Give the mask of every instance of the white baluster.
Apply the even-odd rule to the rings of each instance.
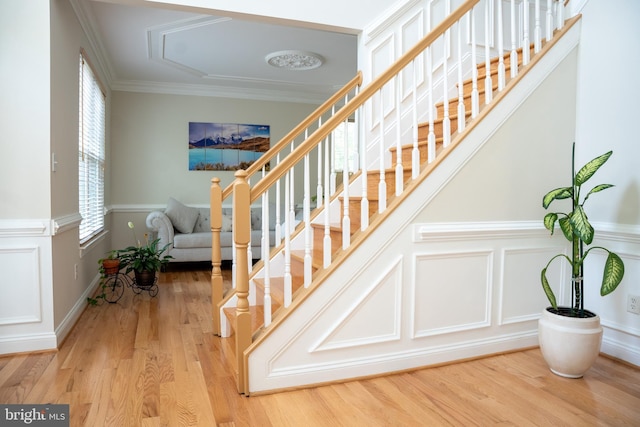
[[[304,235],[304,287],[306,288],[310,285],[312,277],[312,245],[313,243],[311,226],[310,221],[310,200],[311,196],[310,191],[310,164],[309,155],[304,156],[304,192],[303,207]]]
[[[261,218],[262,218],[261,229],[261,248],[265,248],[265,245],[269,245],[269,237],[268,233],[269,232],[265,233],[265,208],[268,212],[268,205],[269,201],[267,195],[267,191],[261,195],[261,209],[262,213]],[[262,175],[262,179],[264,179],[266,172],[266,167],[261,168]],[[260,255],[260,259],[265,260],[265,253],[263,249]]]
[[[324,142],[320,141],[317,148],[317,177],[316,200],[316,208],[319,208],[323,206],[323,202],[324,196],[322,182],[323,160],[323,146]],[[318,127],[321,127],[322,123],[322,119],[320,116],[319,120]]]
[[[358,131],[358,142],[360,146],[360,161],[362,173],[361,176],[362,187],[361,208],[361,230],[366,230],[369,225],[369,211],[368,188],[368,170],[366,160],[367,149],[365,140],[360,132],[361,126],[360,119],[362,106],[356,111],[356,123]]]
[[[282,240],[281,217],[281,187],[280,189],[281,182],[279,178],[276,183],[275,208],[276,206],[275,213],[276,218],[275,231],[275,246],[279,246]],[[280,164],[280,154],[278,153],[276,157],[276,164]]]
[[[511,0],[511,53],[510,58],[511,78],[517,77],[518,72],[518,57],[517,50],[516,15],[516,11],[515,0]]]
[[[493,100],[492,93],[492,84],[493,86],[491,75],[491,63],[490,40],[490,1],[485,1],[485,17],[484,21],[485,25],[485,105],[487,105]]]
[[[412,154],[412,179],[416,179],[420,171],[420,153],[418,143],[418,120],[417,115],[418,103],[417,78],[418,70],[417,66],[418,60],[423,55],[420,55],[412,61],[413,67],[412,85],[413,87],[412,129],[413,145]]]
[[[530,30],[529,28],[530,16],[529,18],[530,13],[529,0],[524,0],[523,7],[523,26],[522,49],[522,62],[524,67],[529,63],[530,59],[530,38],[529,34]]]
[[[429,126],[427,152],[428,164],[435,160],[436,142],[434,127],[434,113],[433,90],[433,74],[432,57],[431,46],[427,50],[427,64],[428,90],[429,118]]]
[[[343,202],[342,229],[342,248],[347,249],[350,244],[350,219],[349,206],[350,202],[349,195],[349,164],[348,160],[349,156],[348,145],[348,118],[343,122],[344,130],[344,152],[343,175]]]
[[[553,38],[553,30],[554,32],[553,23],[553,9],[552,0],[547,0],[546,23],[546,40],[549,41]]]
[[[498,69],[498,91],[502,91],[506,83],[504,56],[504,40],[503,17],[503,7],[502,0],[497,0],[497,7],[498,31],[497,29],[499,58]]]
[[[380,109],[379,116],[380,114],[379,123],[380,136],[379,147],[379,172],[378,195],[379,212],[382,213],[386,208],[386,187],[385,174],[384,155],[385,151],[384,134],[384,116],[383,89],[381,88],[379,92],[380,96],[379,109]]]
[[[333,136],[333,131],[329,140],[331,155],[331,160],[332,158],[331,167],[331,171],[329,185],[330,192],[328,193],[331,195],[335,194],[336,190],[336,184],[337,174],[335,168],[335,140]],[[331,116],[335,116],[335,106],[333,106]],[[327,198],[326,202],[329,203],[329,199]]]
[[[284,240],[284,307],[288,307],[291,303],[292,297],[292,286],[291,263],[291,255],[290,234],[285,231]],[[289,211],[289,193],[291,189],[290,182],[293,178],[293,171],[291,170],[285,174],[285,212]],[[285,230],[290,230],[290,219],[288,215],[285,215]]]
[[[536,53],[540,52],[541,48],[542,32],[541,26],[540,7],[540,0],[535,0],[535,19],[534,42],[534,52]]]
[[[290,197],[289,209],[287,213],[289,217],[288,227],[286,232],[290,237],[293,233],[295,228],[295,166],[292,166],[290,172],[291,174],[289,199]],[[293,153],[294,147],[293,141],[290,148]],[[308,138],[307,134],[308,130],[305,130],[305,140]]]
[[[324,200],[325,198],[324,211],[324,225],[323,248],[323,267],[326,268],[330,265],[331,261],[332,250],[330,232],[330,198],[331,194],[329,193],[330,187],[329,182],[330,178],[329,167],[330,169],[329,160],[329,136],[325,141],[325,193]]]
[[[400,74],[395,75],[396,97],[396,155],[395,178],[395,193],[398,197],[402,193],[403,189],[403,179],[404,173],[402,161],[401,125],[401,101],[402,97],[401,93]]]
[[[556,1],[556,5],[557,11],[556,15],[557,21],[557,29],[562,29],[564,26],[564,11],[565,13],[564,6],[564,1],[562,0],[558,0],[560,1]]]
[[[464,131],[466,124],[466,115],[464,101],[464,85],[462,71],[462,23],[460,20],[457,25],[457,41],[458,61],[457,72],[458,84],[457,82],[458,90],[457,121],[457,133]]]
[[[446,40],[449,40],[450,30],[445,30],[445,38],[443,56],[443,89],[444,93],[443,102],[443,119],[442,123],[443,135],[443,146],[446,147],[449,145],[451,138],[451,132],[450,117],[449,106],[448,83],[448,59],[447,44]]]
[[[471,96],[472,118],[475,118],[479,113],[479,101],[478,78],[478,69],[476,59],[476,28],[475,7],[470,10],[471,45],[472,75],[472,91]]]

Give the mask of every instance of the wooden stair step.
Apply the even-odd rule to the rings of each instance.
[[[295,257],[295,259],[304,264],[305,251],[303,250],[292,250],[291,253],[292,261]],[[312,272],[314,272],[323,267],[321,263],[316,263],[314,259],[313,258],[313,251],[312,254]]]
[[[251,328],[252,332],[259,330],[264,324],[264,305],[249,305],[249,310],[251,317]],[[229,321],[232,330],[234,330],[235,326],[237,307],[228,307],[223,309],[225,316]],[[272,303],[272,313],[277,308]]]

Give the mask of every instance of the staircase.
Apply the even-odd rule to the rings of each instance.
[[[302,220],[283,243],[271,250],[269,261],[269,272],[265,274],[266,264],[264,260],[258,261],[248,276],[248,293],[240,289],[230,291],[216,307],[221,307],[224,318],[220,323],[220,336],[233,341],[238,340],[235,328],[239,321],[239,312],[249,318],[250,340],[244,338],[229,347],[235,348],[237,353],[276,330],[279,323],[283,322],[335,269],[335,262],[344,259],[353,247],[343,248],[343,219],[346,212],[349,216],[349,241],[359,245],[372,233],[362,230],[362,205],[364,197],[357,184],[362,182],[362,174],[366,173],[366,187],[367,219],[370,225],[385,220],[387,215],[401,203],[402,199],[416,189],[412,168],[413,160],[412,155],[416,144],[402,145],[401,161],[404,192],[400,198],[396,196],[396,174],[398,170],[398,153],[395,145],[388,148],[392,167],[384,169],[386,196],[384,204],[391,208],[379,213],[381,171],[371,170],[355,172],[349,179],[350,187],[355,187],[348,199],[348,210],[344,207],[345,201],[344,193],[339,187],[333,199],[309,214],[308,222],[312,235],[310,271],[313,277],[313,284],[305,286],[305,261],[309,248],[303,243],[288,243],[302,241],[308,223]],[[458,113],[459,95],[435,104],[433,121],[420,123],[417,127],[417,147],[419,153],[421,182],[434,166],[429,160],[438,159],[435,163],[441,161],[465,137],[465,131],[474,126],[501,98],[515,82],[511,82],[511,60],[515,52],[509,52],[502,56],[491,59],[489,67],[483,62],[477,66],[476,78],[470,78],[456,84],[455,93],[461,86],[464,105],[464,127]],[[239,392],[249,394],[246,376],[246,357],[242,354],[236,354]],[[487,72],[491,82],[494,103],[485,103],[486,96],[485,83]],[[323,248],[327,247],[327,239],[331,242],[331,266],[328,266]],[[523,50],[519,49],[515,53],[519,69],[523,70]],[[265,301],[272,316],[273,324],[265,325]],[[472,119],[473,100],[477,95],[479,114]],[[538,56],[532,43],[528,51],[533,64]],[[340,213],[327,220],[324,215],[327,210]],[[246,306],[238,302],[245,293],[249,295]],[[504,66],[504,83],[498,80]],[[445,101],[451,114],[445,118]],[[450,130],[449,138],[445,138],[444,131],[448,126]],[[503,85],[506,90],[498,93],[498,89]],[[447,119],[451,125],[444,126]],[[214,260],[214,277],[216,265]]]

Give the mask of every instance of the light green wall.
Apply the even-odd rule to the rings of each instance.
[[[542,220],[544,213],[541,204],[543,195],[551,189],[566,185],[566,181],[558,181],[562,177],[570,177],[570,165],[571,147],[575,132],[576,72],[577,52],[573,51],[494,134],[489,143],[483,146],[467,165],[459,171],[422,213],[419,218],[421,222],[520,221]]]
[[[270,125],[271,139],[273,145],[317,107],[318,105],[191,96],[119,92],[113,92],[111,129],[112,133],[111,160],[110,168],[112,173],[111,202],[114,206],[127,205],[153,205],[164,204],[170,195],[188,204],[208,204],[211,178],[215,176],[220,177],[224,187],[233,181],[233,172],[188,171],[188,122],[250,123]]]

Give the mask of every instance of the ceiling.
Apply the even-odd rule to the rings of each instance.
[[[75,2],[82,10],[83,19],[96,40],[95,44],[107,72],[110,86],[113,90],[166,93],[319,103],[325,100],[339,88],[354,77],[357,69],[357,36],[296,26],[290,26],[152,7],[133,6],[95,0],[84,0]],[[322,59],[322,65],[317,68],[302,70],[280,69],[268,64],[265,58],[274,52],[295,51],[317,53]],[[306,56],[293,55],[293,59],[307,59]]]

